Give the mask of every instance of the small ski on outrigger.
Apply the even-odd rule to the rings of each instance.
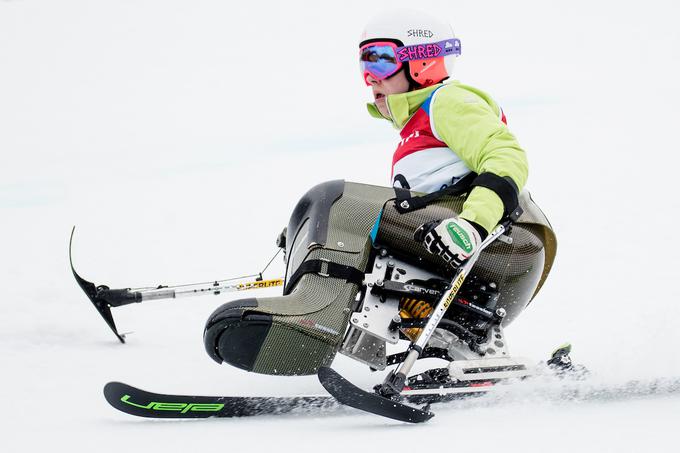
[[[72,230],[69,242],[69,262],[73,276],[92,304],[121,343],[125,343],[125,334],[118,331],[111,310],[113,308],[152,300],[173,299],[184,297],[204,295],[219,295],[223,293],[283,286],[283,278],[263,279],[263,274],[279,253],[278,251],[260,273],[209,282],[178,285],[174,286],[160,285],[153,287],[112,289],[106,285],[97,285],[83,278],[77,273],[73,264],[72,252],[73,238],[75,230],[75,225]]]

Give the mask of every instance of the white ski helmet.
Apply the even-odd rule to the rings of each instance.
[[[446,42],[446,46],[450,47],[452,43],[456,42],[456,51],[443,54],[433,57],[417,59],[403,62],[406,68],[405,73],[409,81],[420,87],[429,86],[443,81],[452,75],[456,56],[460,54],[460,42],[455,36],[451,26],[424,12],[413,10],[393,10],[374,17],[366,26],[361,36],[359,47],[361,48],[373,42],[392,42],[403,47],[433,44]]]

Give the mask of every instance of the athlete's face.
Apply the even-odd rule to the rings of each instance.
[[[370,83],[375,101],[376,106],[382,115],[389,117],[389,113],[386,102],[386,96],[393,94],[405,93],[405,92],[409,91],[409,82],[407,79],[403,69],[397,73],[385,80],[378,80],[369,75],[366,77],[366,81]]]

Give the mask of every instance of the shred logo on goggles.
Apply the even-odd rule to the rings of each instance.
[[[441,56],[446,56],[450,54],[459,55],[461,54],[461,44],[459,39],[455,38],[433,43],[417,44],[397,48],[397,53],[398,61],[402,62],[437,58]]]

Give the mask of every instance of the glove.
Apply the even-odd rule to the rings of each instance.
[[[459,267],[468,258],[472,255],[480,244],[482,240],[478,231],[472,224],[461,218],[454,217],[445,220],[429,222],[420,226],[416,231],[414,237],[416,241],[422,242],[429,253],[439,255],[449,264],[454,267]]]

